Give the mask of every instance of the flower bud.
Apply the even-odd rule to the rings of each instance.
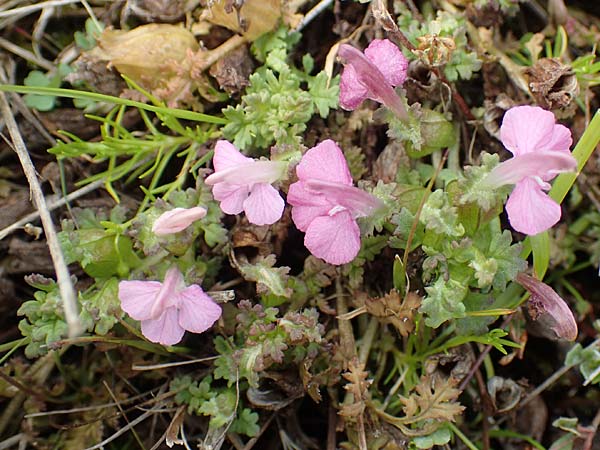
[[[571,341],[576,339],[578,331],[575,319],[570,309],[566,303],[551,287],[539,280],[524,273],[518,273],[516,281],[529,291],[531,295],[526,305],[525,312],[534,334],[553,340],[565,339]]]
[[[182,231],[192,224],[193,222],[206,216],[207,210],[201,207],[194,207],[192,208],[175,208],[162,214],[154,223],[152,230],[157,236],[162,236]]]

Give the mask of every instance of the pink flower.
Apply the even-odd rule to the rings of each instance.
[[[558,222],[561,216],[561,207],[543,191],[549,191],[550,186],[547,182],[552,180],[558,173],[577,170],[577,163],[569,149],[572,142],[570,130],[564,126],[556,123],[554,114],[539,107],[525,106],[512,107],[505,113],[500,131],[501,142],[515,156],[499,165],[483,180],[486,185],[495,187],[507,184],[516,184],[506,204],[506,209],[511,226],[517,231],[530,235],[535,235],[548,229]]]
[[[160,215],[154,223],[152,229],[152,230],[157,236],[161,236],[175,233],[184,230],[194,222],[206,216],[207,210],[201,207],[195,207],[191,208],[175,208]]]
[[[365,100],[369,98],[383,104],[395,113],[399,118],[404,118],[407,114],[401,99],[394,91],[394,87],[400,85],[405,81],[407,74],[408,61],[397,46],[387,39],[381,40],[376,39],[372,41],[363,53],[350,45],[342,44],[339,49],[338,54],[345,61],[345,67],[341,76],[339,101],[343,109],[354,110]]]
[[[183,276],[177,268],[173,267],[168,270],[163,283],[156,281],[119,281],[118,294],[122,309],[134,319],[141,321],[141,332],[148,340],[165,345],[173,345],[179,342],[183,337],[185,330],[196,333],[202,333],[211,327],[221,315],[221,307],[217,304],[197,285],[185,286]]]
[[[306,233],[304,241],[306,247],[315,256],[323,259],[328,263],[338,265],[347,263],[353,260],[360,250],[360,231],[355,218],[368,216],[381,206],[381,202],[375,197],[353,186],[352,178],[342,152],[333,140],[326,140],[306,152],[296,169],[299,181],[290,185],[287,200],[292,206],[292,218],[298,229]]]
[[[213,162],[215,173],[206,178],[206,184],[213,185],[213,197],[219,201],[222,211],[228,214],[238,214],[244,211],[250,223],[257,225],[265,225],[274,223],[281,218],[284,207],[284,202],[278,191],[271,184],[284,176],[287,169],[287,163],[274,161],[258,161],[243,155],[229,142],[225,140],[219,140],[216,145]]]

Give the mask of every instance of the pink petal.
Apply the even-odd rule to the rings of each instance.
[[[253,162],[253,159],[245,156],[232,144],[225,140],[219,140],[216,144],[213,159],[213,166],[216,172],[240,165]]]
[[[552,112],[543,109],[539,107],[526,106],[514,107],[508,110],[504,116],[500,131],[501,140],[505,147],[516,156],[525,153],[541,150],[548,150],[547,146],[554,137],[555,118]],[[557,143],[563,143],[564,137],[562,132],[557,132],[556,139]]]
[[[550,150],[566,152],[570,153],[570,148],[572,144],[572,138],[571,131],[566,127],[560,124],[554,125],[552,134],[549,142],[545,146],[545,150]]]
[[[511,226],[515,230],[528,235],[534,235],[542,232],[550,228],[560,220],[561,214],[561,207],[543,191],[536,181],[530,178],[526,178],[518,183],[510,195],[506,205],[506,209]]]
[[[348,185],[352,185],[352,178],[345,158],[341,150],[334,141],[327,139],[316,146],[308,150],[302,158],[296,169],[298,177],[301,181],[309,179],[316,179],[340,183]]]
[[[397,46],[388,39],[374,39],[364,51],[365,56],[376,66],[386,79],[391,86],[399,86],[405,81],[407,74],[408,60]]]
[[[160,290],[156,296],[155,300],[150,313],[150,319],[155,319],[162,315],[165,310],[172,307],[177,306],[178,298],[178,292],[185,287],[185,282],[182,274],[177,267],[172,267],[167,270]]]
[[[277,190],[269,184],[263,183],[257,183],[250,189],[250,194],[244,202],[243,207],[249,222],[256,225],[266,225],[274,223],[281,218],[284,207],[284,201]]]
[[[155,281],[120,281],[118,287],[118,297],[121,303],[121,308],[131,317],[136,320],[145,320],[151,318],[151,311],[157,296],[161,289],[162,283]]]
[[[221,183],[225,183],[230,185],[243,186],[250,186],[256,183],[272,183],[283,177],[287,173],[288,163],[283,161],[264,161],[266,160],[256,161],[252,160],[251,162],[216,172],[205,179],[205,183],[209,185],[215,185]]]
[[[243,204],[249,194],[249,188],[245,186],[230,185],[225,183],[219,183],[213,186],[213,195],[216,200],[220,201],[220,208],[224,213],[233,215],[241,213],[243,210]]]
[[[339,265],[347,263],[353,260],[360,250],[360,232],[357,224],[348,211],[342,211],[332,216],[323,216],[315,218],[307,228],[304,243],[308,250],[315,256],[323,259],[330,264]]]
[[[327,215],[330,209],[336,205],[331,203],[322,195],[311,192],[304,188],[304,183],[300,181],[290,185],[287,196],[287,201],[292,207],[292,219],[298,229],[304,232],[316,217]]]
[[[141,330],[143,335],[152,342],[159,343],[163,345],[174,345],[181,341],[185,331],[178,323],[178,313],[177,308],[172,307],[167,309],[156,319],[145,320],[141,322]]]
[[[291,184],[288,190],[287,200],[290,205],[297,206],[320,206],[330,208],[336,205],[327,200],[325,196],[308,188],[306,182],[302,181],[298,181]]]
[[[179,325],[190,332],[201,333],[208,329],[218,320],[222,313],[221,307],[197,285],[191,285],[180,293],[179,314]]]
[[[392,86],[375,64],[365,57],[363,53],[351,46],[343,43],[339,48],[338,54],[342,59],[346,61],[346,67],[352,65],[356,74],[355,78],[367,89],[367,96],[372,99],[382,103],[396,114],[400,118],[404,119],[407,115],[403,102],[394,90]]]
[[[368,216],[372,214],[379,208],[383,206],[382,202],[376,197],[356,187],[320,180],[315,180],[309,179],[304,183],[310,190],[323,195],[331,203],[337,206],[341,206],[349,210],[354,218]]]
[[[207,210],[201,207],[194,207],[192,208],[175,208],[160,215],[154,223],[152,229],[153,232],[158,236],[166,235],[182,231],[194,222],[206,216]]]
[[[492,170],[484,180],[484,184],[495,187],[507,184],[514,184],[527,177],[539,177],[545,181],[548,181],[555,177],[558,173],[570,171],[575,171],[578,164],[570,152],[554,151],[540,151],[538,152],[521,154],[501,163]]]
[[[345,66],[342,72],[340,82],[340,86],[339,103],[342,108],[348,110],[355,110],[362,102],[368,98],[368,90],[360,81],[353,66],[349,64]]]

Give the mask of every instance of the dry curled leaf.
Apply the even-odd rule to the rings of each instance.
[[[561,117],[566,117],[570,116],[574,113],[576,106],[575,99],[579,92],[579,87],[576,76],[571,66],[563,64],[561,61],[555,58],[541,58],[533,66],[527,69],[525,73],[529,76],[529,87],[537,103],[543,108],[551,110]]]
[[[385,323],[389,323],[395,327],[402,336],[406,336],[414,330],[414,312],[421,306],[421,298],[415,292],[409,292],[403,300],[397,290],[393,290],[382,297],[367,299],[365,305],[367,312],[381,319]]]
[[[139,84],[149,89],[157,88],[163,81],[165,63],[169,61],[182,62],[187,56],[189,51],[195,52],[199,50],[199,45],[192,33],[180,26],[164,24],[147,24],[128,31],[109,29],[104,30],[98,41],[98,47],[93,50],[93,54],[110,63],[120,72]]]
[[[366,406],[365,400],[369,398],[368,390],[372,380],[367,380],[368,372],[364,370],[364,364],[359,363],[356,358],[349,362],[348,371],[342,374],[343,378],[349,382],[344,387],[345,390],[352,394],[353,398],[352,403],[347,403],[342,405],[339,414],[345,417],[353,417],[355,418],[363,414]]]
[[[210,67],[210,75],[216,79],[221,89],[231,94],[237,93],[243,90],[249,83],[249,77],[253,70],[253,64],[246,46],[241,46],[227,54]]]
[[[415,388],[414,392],[407,397],[400,397],[400,400],[404,406],[403,409],[405,416],[403,422],[407,423],[414,423],[426,420],[445,421],[455,421],[457,416],[461,414],[465,408],[456,401],[461,391],[455,387],[457,383],[455,379],[451,378],[444,379],[439,376],[425,376]]]
[[[217,0],[203,14],[202,19],[207,20],[214,24],[222,26],[242,35],[248,40],[253,41],[261,35],[274,29],[277,25],[282,15],[282,0],[245,0],[241,6],[232,5],[231,1],[225,0]]]

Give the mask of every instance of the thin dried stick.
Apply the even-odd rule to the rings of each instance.
[[[0,442],[0,450],[3,450],[8,449],[12,447],[16,444],[21,442],[22,440],[26,439],[26,435],[24,433],[20,433],[18,434],[13,436],[5,440]]]
[[[105,380],[102,380],[102,382],[112,399],[114,401],[122,416],[129,425],[131,422],[127,416],[121,405],[121,404],[110,388]],[[143,450],[145,448],[138,434],[132,426],[131,431],[134,437],[140,446]]]
[[[93,446],[87,448],[84,450],[94,450],[102,448],[114,440],[118,437],[131,429],[155,413],[164,412],[160,409],[152,409],[149,410],[132,421],[125,426],[121,428],[103,441]]]
[[[6,50],[18,56],[49,71],[51,71],[55,69],[54,65],[50,62],[19,46],[5,39],[0,37],[0,47],[2,47]]]
[[[299,32],[305,27],[313,20],[322,12],[326,9],[333,4],[333,0],[322,0],[309,11],[305,15],[294,31]]]
[[[51,1],[41,2],[36,4],[20,7],[15,8],[4,11],[0,11],[0,18],[6,17],[10,17],[16,15],[26,15],[48,7],[61,6],[71,4],[80,3],[80,0],[49,0]]]
[[[34,204],[40,215],[50,253],[53,263],[62,300],[66,320],[69,330],[69,336],[73,337],[82,333],[82,327],[78,315],[76,295],[64,257],[57,236],[53,221],[49,211],[38,179],[37,174],[15,120],[5,94],[1,92],[0,97],[0,108],[22,167],[30,187],[30,191]]]
[[[103,186],[104,184],[104,180],[98,180],[71,193],[64,197],[55,198],[47,200],[47,207],[49,211],[51,211],[64,205],[68,202],[87,194]],[[0,231],[0,241],[5,238],[13,232],[21,228],[27,224],[37,219],[40,215],[39,211],[35,211],[28,214],[17,221],[1,230]]]

